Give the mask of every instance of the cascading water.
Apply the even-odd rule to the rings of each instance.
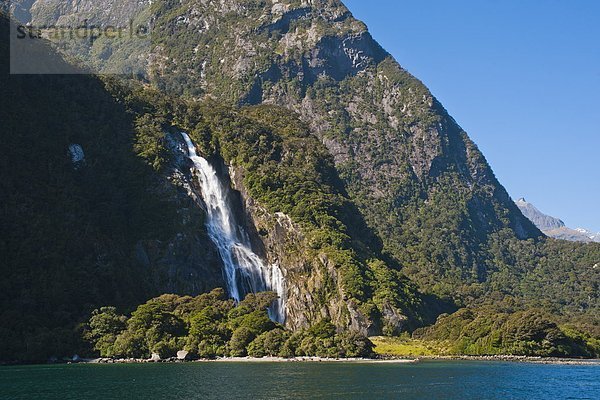
[[[269,310],[270,318],[282,324],[285,320],[285,291],[283,275],[278,265],[266,265],[257,254],[252,251],[249,238],[243,227],[238,223],[232,210],[229,197],[230,189],[222,184],[216,171],[205,159],[197,155],[195,146],[187,134],[182,132],[182,136],[187,146],[188,156],[193,163],[198,174],[198,180],[207,210],[207,217],[206,224],[209,236],[217,247],[224,265],[224,275],[229,296],[237,301],[242,300],[246,294],[270,290],[276,292],[279,298]]]

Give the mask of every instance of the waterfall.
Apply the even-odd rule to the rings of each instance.
[[[194,165],[198,175],[198,180],[207,210],[207,216],[206,225],[209,236],[217,248],[224,264],[224,275],[229,296],[239,302],[249,293],[255,293],[269,290],[277,293],[279,298],[269,309],[270,318],[282,324],[285,320],[285,289],[283,275],[278,265],[266,265],[257,254],[252,251],[249,237],[243,226],[236,221],[235,215],[232,211],[230,196],[231,189],[222,183],[216,171],[207,160],[197,155],[195,146],[187,134],[182,132],[182,136],[187,146],[188,156]]]

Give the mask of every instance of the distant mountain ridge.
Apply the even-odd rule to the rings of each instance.
[[[516,203],[519,208],[523,214],[537,226],[540,230],[545,231],[554,229],[558,229],[562,228],[566,226],[564,222],[557,218],[547,215],[543,213],[539,210],[532,204],[528,202],[523,198],[520,198]]]
[[[515,202],[523,214],[530,220],[546,235],[553,238],[564,240],[580,242],[600,242],[600,233],[594,233],[586,229],[580,228],[572,229],[566,226],[564,222],[561,220],[543,213],[532,204],[528,202],[523,198],[521,198]]]
[[[575,230],[578,232],[583,234],[587,236],[591,239],[596,242],[600,242],[600,232],[595,233],[586,229],[582,228],[576,228]]]

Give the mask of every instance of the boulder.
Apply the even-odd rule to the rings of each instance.
[[[177,359],[180,360],[188,360],[189,358],[189,352],[184,350],[182,350],[177,352]]]
[[[161,359],[160,355],[156,353],[152,353],[151,358],[148,360],[152,362],[157,362],[161,361]]]

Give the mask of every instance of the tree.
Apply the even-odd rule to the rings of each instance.
[[[115,307],[102,307],[102,308],[94,310],[89,322],[89,326],[88,339],[94,343],[94,349],[99,351],[101,356],[106,357],[116,356],[114,347],[117,337],[125,330],[127,319],[125,316],[117,314]]]
[[[372,357],[374,353],[374,344],[366,337],[356,332],[348,331],[347,332],[343,332],[338,335],[338,345],[340,348],[342,357],[361,357],[365,358]]]
[[[280,356],[284,345],[289,336],[287,332],[282,329],[276,329],[262,333],[252,341],[248,347],[248,354],[253,357],[273,357]]]
[[[256,336],[256,333],[250,329],[246,327],[242,326],[235,330],[232,335],[231,339],[228,344],[229,352],[230,356],[235,357],[243,357],[247,355],[247,346],[253,341]]]

